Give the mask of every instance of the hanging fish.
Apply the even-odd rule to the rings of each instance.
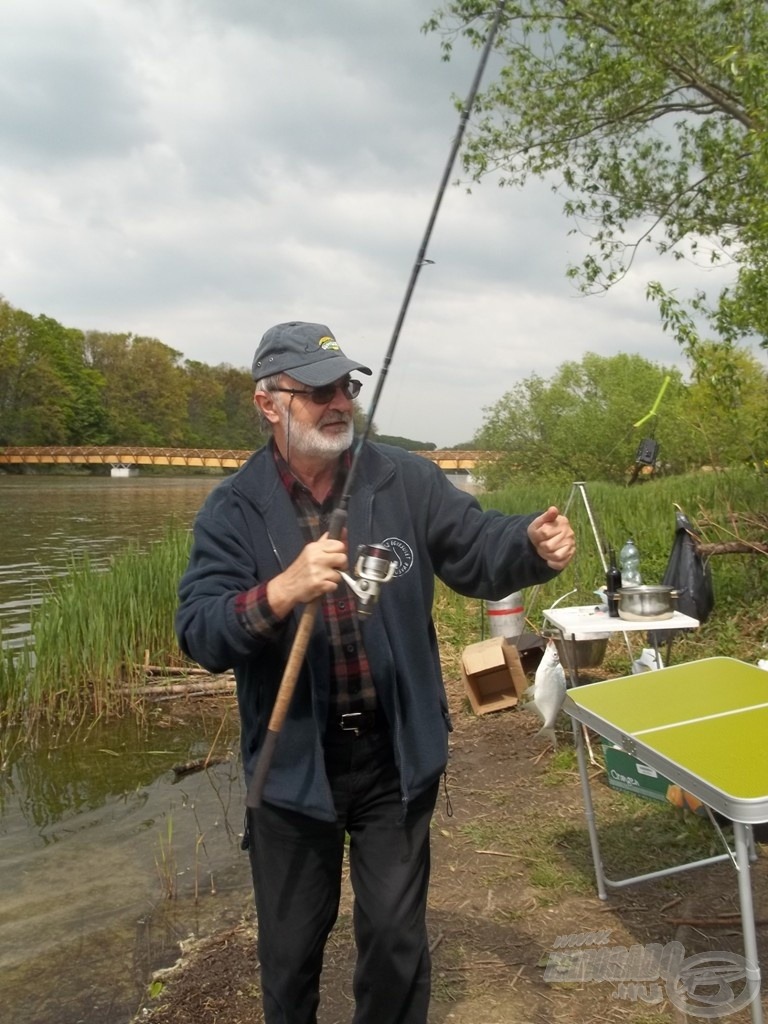
[[[566,681],[564,672],[554,640],[550,638],[535,674],[533,686],[529,688],[528,693],[530,700],[543,723],[537,735],[545,735],[551,742],[553,747],[557,747],[555,724],[564,701],[566,693]]]

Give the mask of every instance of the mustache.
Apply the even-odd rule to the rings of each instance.
[[[343,424],[348,425],[352,422],[353,418],[351,414],[343,412],[336,412],[330,411],[322,416],[318,423],[318,427],[323,427],[327,425]]]

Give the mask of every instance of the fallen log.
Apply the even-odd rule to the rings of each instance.
[[[212,674],[207,670],[198,666],[172,666],[152,665],[144,663],[140,666],[140,670],[147,675],[178,676],[209,676]]]
[[[205,770],[210,766],[229,762],[230,758],[227,756],[216,756],[196,759],[175,765],[172,768],[174,775],[178,778],[194,772]]]
[[[132,687],[128,686],[120,687],[117,692],[125,695],[136,696],[178,695],[233,693],[235,688],[234,677],[216,677],[209,679],[200,679],[182,683],[164,683],[160,682]]]
[[[768,555],[768,543],[756,542],[751,542],[743,541],[728,541],[700,544],[695,545],[697,552],[703,557],[708,557],[712,555],[736,553]]]

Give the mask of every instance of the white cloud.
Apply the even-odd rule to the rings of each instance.
[[[54,317],[67,325],[155,336],[191,359],[249,367],[257,339],[269,325],[291,318],[327,322],[351,355],[380,369],[459,120],[450,95],[466,96],[479,54],[459,45],[454,62],[441,62],[438,39],[418,31],[433,9],[432,0],[293,0],[289,3],[230,0],[5,0],[0,15],[0,292],[15,306]],[[679,363],[679,353],[644,300],[645,266],[605,299],[578,299],[565,278],[565,266],[578,258],[579,238],[569,237],[557,198],[542,184],[516,192],[487,183],[473,189],[448,188],[427,255],[434,260],[419,276],[375,420],[381,431],[448,445],[468,440],[481,423],[482,413],[518,380],[535,372],[548,377],[565,359],[578,359],[586,352],[637,351],[661,363]]]

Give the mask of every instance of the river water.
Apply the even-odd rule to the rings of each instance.
[[[190,716],[189,705],[171,701],[156,706],[143,722],[131,720],[37,733],[33,740],[5,731],[0,753],[0,1018],[16,1024],[125,1024],[134,1013],[153,969],[176,960],[180,941],[237,920],[252,904],[247,856],[240,849],[244,796],[237,753],[237,711],[220,701],[215,710],[204,703]],[[186,526],[218,478],[42,476],[0,476],[0,626],[6,647],[21,646],[30,632],[30,610],[44,598],[50,579],[66,573],[74,556],[87,550],[91,563],[107,565],[109,556],[134,539],[147,544],[160,535],[171,517]],[[178,776],[172,768],[212,751],[231,758],[202,772]]]

